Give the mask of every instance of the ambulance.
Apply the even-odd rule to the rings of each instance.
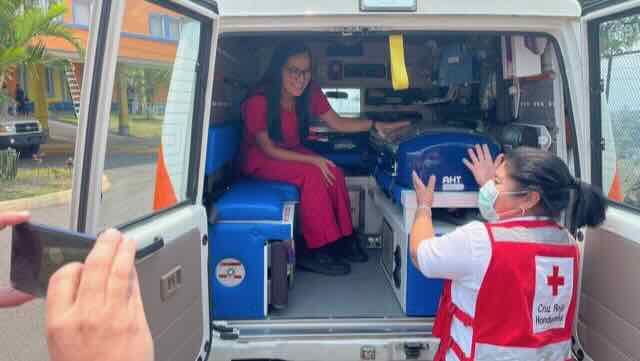
[[[425,278],[410,262],[407,244],[417,201],[409,178],[412,170],[437,175],[434,215],[436,233],[443,234],[477,217],[477,186],[461,161],[470,145],[486,142],[495,154],[523,145],[544,148],[565,160],[576,177],[601,187],[611,200],[606,223],[596,229],[576,229],[569,213],[561,220],[580,242],[582,267],[573,349],[575,360],[618,361],[640,359],[640,237],[640,209],[629,200],[633,189],[632,140],[623,129],[636,123],[632,87],[616,86],[639,67],[616,65],[622,53],[631,56],[640,39],[640,1],[615,2],[611,5],[596,1],[582,8],[576,0],[459,0],[439,1],[417,0],[94,0],[85,59],[74,174],[71,225],[75,231],[94,233],[115,225],[138,243],[137,267],[157,361],[252,360],[432,360],[440,342],[431,332],[443,281]],[[354,229],[370,255],[367,263],[353,265],[350,275],[330,278],[296,269],[296,260],[303,252],[299,243],[299,191],[292,185],[245,178],[237,172],[238,149],[243,137],[240,106],[267,67],[274,47],[284,40],[302,40],[313,52],[313,83],[322,88],[333,108],[344,116],[363,116],[383,121],[411,120],[411,126],[383,137],[374,132],[340,135],[313,119],[306,145],[342,168],[347,176]],[[134,171],[122,176],[139,182],[139,192],[153,192],[153,200],[139,203],[133,191],[111,211],[120,221],[104,221],[105,205],[114,190],[103,193],[101,186],[107,163],[110,116],[117,96],[119,66],[140,58],[138,53],[154,59],[170,53],[172,59],[153,178],[142,183]],[[141,48],[136,26],[162,39],[155,47]],[[136,206],[148,209],[145,215],[127,215]]]

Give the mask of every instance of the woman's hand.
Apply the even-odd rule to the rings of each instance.
[[[408,121],[404,121],[400,122],[375,122],[374,126],[377,132],[384,138],[386,137],[387,133],[391,132],[391,131],[409,126],[411,123]]]
[[[327,183],[332,187],[335,181],[335,176],[331,168],[335,168],[337,166],[333,162],[325,158],[321,157],[314,157],[312,163],[318,167],[321,171]]]
[[[26,294],[9,287],[0,287],[0,308],[9,307],[13,307],[21,305],[32,300],[34,297],[28,294]],[[31,215],[27,212],[7,212],[5,213],[0,213],[0,230],[1,230],[8,226],[12,226],[29,221]]]
[[[496,171],[502,162],[504,158],[503,154],[500,154],[494,161],[493,159],[488,146],[485,144],[481,146],[477,145],[473,148],[468,149],[468,153],[471,160],[463,159],[463,163],[472,173],[479,186],[483,186],[487,182],[495,177]]]
[[[434,175],[430,176],[428,183],[426,187],[420,178],[415,171],[412,173],[413,179],[414,188],[416,193],[418,207],[427,207],[430,209],[433,205],[433,195],[435,187],[436,178]]]

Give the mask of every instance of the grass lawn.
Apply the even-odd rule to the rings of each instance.
[[[161,136],[162,122],[162,118],[157,118],[147,119],[145,115],[137,116],[139,115],[130,115],[129,128],[129,135],[142,138],[158,138]],[[110,121],[110,128],[113,133],[118,133],[118,124],[119,120],[117,114],[112,114]],[[78,124],[75,115],[69,115],[65,114],[57,119],[68,124]]]
[[[0,180],[0,201],[15,200],[15,199],[28,198],[55,192],[67,190],[71,188],[71,169],[58,167],[41,167],[43,168],[23,169],[19,169],[15,180],[10,181],[4,180]]]

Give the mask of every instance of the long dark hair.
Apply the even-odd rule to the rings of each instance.
[[[539,193],[541,200],[540,204],[543,215],[550,216],[556,218],[565,210],[571,211],[575,221],[574,227],[591,226],[598,226],[604,222],[606,213],[607,201],[601,190],[587,183],[575,179],[571,174],[567,166],[560,158],[553,154],[536,148],[520,147],[504,155],[508,174],[519,184],[522,190],[531,190]]]
[[[284,41],[276,47],[272,56],[270,64],[262,78],[257,85],[254,95],[262,93],[265,97],[267,102],[267,110],[268,132],[270,139],[277,141],[282,141],[281,103],[282,87],[282,72],[284,67],[292,56],[303,54],[308,54],[311,60],[312,58],[310,49],[303,43],[298,41]],[[299,132],[301,141],[308,136],[309,131],[310,107],[310,86],[307,86],[302,95],[296,98],[296,104],[295,108],[299,126]]]

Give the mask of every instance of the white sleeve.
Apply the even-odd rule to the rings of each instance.
[[[473,241],[478,237],[486,238],[486,227],[480,222],[473,222],[457,228],[453,231],[440,237],[436,237],[422,241],[419,246],[417,256],[420,271],[427,277],[448,279],[457,281],[474,277],[474,252]]]

